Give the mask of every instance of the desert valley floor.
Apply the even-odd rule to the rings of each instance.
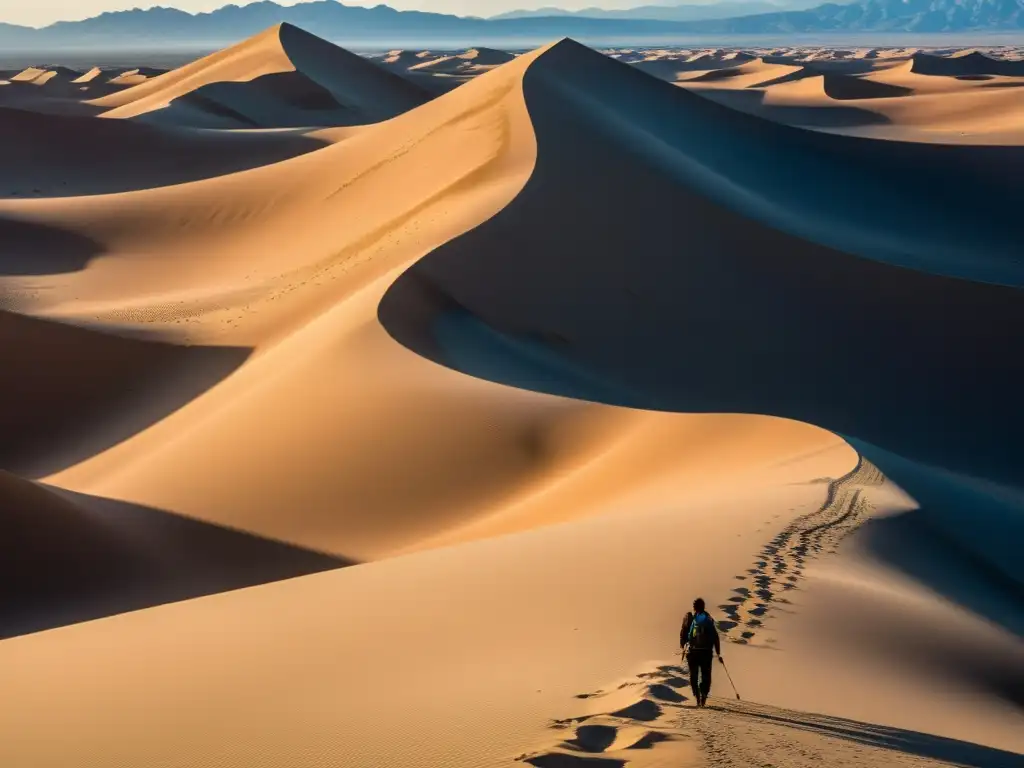
[[[812,49],[594,50],[566,39],[533,51],[397,51],[362,57],[287,24],[176,69],[69,69],[36,61],[0,74],[0,525],[0,765],[16,768],[317,768],[331,766],[507,768],[963,766],[1024,767],[1024,356],[1024,58],[1019,50]],[[723,630],[730,681],[716,665],[711,707],[696,710],[678,653],[678,625],[693,596],[704,595]]]

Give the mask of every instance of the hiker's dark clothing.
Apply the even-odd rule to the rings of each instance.
[[[707,631],[714,647],[702,648],[687,647],[691,626],[695,615],[690,611],[685,616],[680,633],[680,645],[687,648],[686,658],[688,665],[691,688],[695,698],[699,703],[705,700],[711,689],[713,653],[721,654],[720,640],[715,623],[712,617],[704,611],[708,618]]]
[[[686,656],[691,687],[694,697],[698,702],[703,701],[708,695],[711,689],[713,658],[713,653],[711,649],[704,650],[690,650]],[[699,687],[698,684],[698,672],[699,674]]]

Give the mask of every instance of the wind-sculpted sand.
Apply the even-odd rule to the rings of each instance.
[[[5,597],[0,612],[0,764],[15,766],[597,766],[1022,765],[1024,678],[1021,450],[1022,235],[1015,61],[900,50],[595,51],[566,40],[529,53],[396,51],[363,59],[287,24],[173,71],[20,69],[0,109],[0,291],[0,549]],[[712,605],[739,700],[717,664],[711,707],[696,710],[676,648],[680,618],[697,594]]]

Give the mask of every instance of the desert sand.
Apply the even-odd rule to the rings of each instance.
[[[1012,51],[825,50],[595,51],[565,39],[535,51],[396,51],[363,58],[286,24],[176,70],[73,71],[29,63],[0,86],[0,498],[5,596],[0,613],[0,763],[13,766],[590,766],[1024,766],[1024,516],[1019,393],[1024,390],[1021,225],[1024,74]],[[678,651],[678,623],[697,594],[720,623],[731,681],[717,664],[709,708],[695,709]]]

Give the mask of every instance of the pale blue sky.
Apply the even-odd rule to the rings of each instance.
[[[41,26],[57,20],[81,19],[106,11],[161,5],[177,7],[189,11],[208,11],[226,4],[232,0],[163,0],[162,2],[148,2],[137,0],[0,0],[0,21],[33,26]],[[555,6],[566,8],[600,7],[613,8],[629,7],[645,4],[652,4],[652,0],[391,0],[385,4],[401,9],[414,9],[466,15],[470,14],[486,16],[513,9]],[[379,5],[383,0],[344,0],[347,5]],[[653,4],[675,4],[662,0],[653,0]],[[246,5],[248,0],[233,0],[240,5]],[[293,0],[285,0],[282,4],[294,4]]]

